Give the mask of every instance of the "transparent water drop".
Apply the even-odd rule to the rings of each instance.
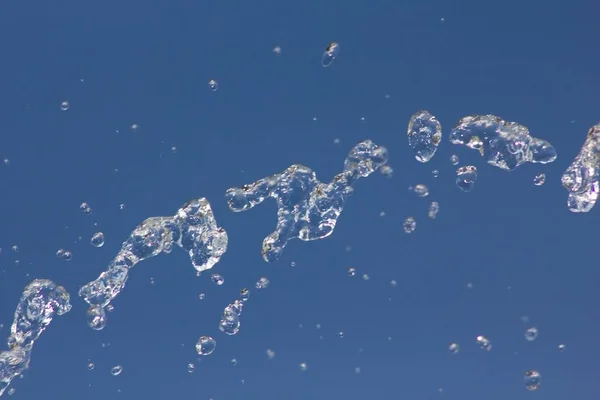
[[[212,337],[208,336],[203,336],[201,337],[200,337],[196,345],[196,350],[199,355],[207,356],[213,353],[216,347],[216,342]]]
[[[276,353],[271,349],[267,349],[266,354],[268,359],[273,359],[275,357]]]
[[[140,127],[137,123],[133,123],[130,127],[130,130],[135,133],[139,132],[140,128]]]
[[[303,362],[299,364],[299,367],[300,371],[304,372],[305,371],[309,368],[308,367],[306,363]]]
[[[120,375],[122,372],[123,371],[123,367],[119,365],[112,367],[111,371],[111,375],[116,376]]]
[[[323,67],[328,67],[332,64],[335,59],[339,54],[340,50],[340,48],[339,44],[335,42],[331,42],[327,47],[324,53],[323,52],[321,63]]]
[[[456,174],[457,174],[456,181],[456,186],[464,192],[470,192],[474,187],[475,183],[477,179],[477,168],[474,166],[464,166],[457,169]]]
[[[546,177],[545,174],[541,173],[539,174],[538,174],[534,177],[533,182],[535,186],[540,186],[544,184],[545,182]]]
[[[127,206],[123,203],[119,205],[119,209],[122,210],[124,210],[126,207]]]
[[[265,289],[269,286],[270,282],[268,278],[264,277],[261,277],[256,283],[255,285],[256,289]]]
[[[392,280],[391,279],[390,284],[392,287],[393,288],[395,288],[397,286],[397,282],[396,280]]]
[[[413,233],[416,228],[416,220],[413,218],[415,217],[407,217],[404,222],[403,227],[405,233]]]
[[[96,305],[90,307],[87,312],[86,317],[87,315],[87,322],[89,327],[95,330],[101,330],[105,328],[106,324],[106,315],[105,311],[102,306]]]
[[[217,274],[213,274],[211,277],[211,279],[216,285],[220,286],[224,284],[224,279],[221,275]]]
[[[72,252],[63,249],[59,249],[56,254],[58,257],[64,261],[70,261],[73,257]]]
[[[94,370],[95,366],[95,364],[93,362],[89,362],[87,366],[87,369],[91,371],[92,370]]]
[[[351,267],[351,268],[348,269],[348,276],[355,276],[356,274],[356,269]]]
[[[450,158],[450,162],[451,160],[452,165],[458,165],[459,161],[459,157],[456,155],[452,155]]]
[[[16,390],[15,388],[10,388],[7,393],[8,393],[9,396],[15,395],[13,394],[17,391]]]
[[[195,365],[192,363],[188,363],[187,369],[190,374],[194,372],[195,370]]]
[[[209,79],[208,85],[209,89],[214,92],[218,90],[218,82],[216,80],[212,79],[210,81]]]
[[[60,105],[60,109],[63,111],[67,111],[69,109],[70,105],[68,101],[63,101]]]
[[[460,346],[456,343],[451,343],[449,346],[449,350],[452,354],[456,354],[459,353],[460,349]]]
[[[90,241],[93,246],[98,248],[103,246],[105,242],[104,234],[101,232],[96,232],[92,237]]]
[[[11,251],[18,253],[20,250],[18,246],[19,245],[13,245],[11,249],[13,250]]]
[[[435,201],[433,201],[430,205],[428,211],[428,217],[431,219],[435,219],[439,211],[439,203]]]
[[[526,330],[524,336],[527,341],[533,341],[538,337],[539,333],[537,328],[535,327],[531,327],[527,329]]]
[[[90,214],[92,211],[92,209],[87,202],[83,202],[79,207],[82,212],[86,214]]]
[[[438,178],[440,174],[441,173],[437,170],[433,170],[432,172],[432,176],[435,178]]]
[[[282,50],[281,47],[282,46],[277,45],[279,46],[275,46],[272,50],[272,52],[278,55],[280,55]]]
[[[368,274],[363,274],[362,276],[363,280],[368,281],[370,278]]]
[[[533,391],[538,389],[541,383],[541,377],[540,373],[534,370],[530,370],[524,373],[524,380],[525,388],[530,391]]]
[[[344,332],[342,331],[340,331],[338,335],[339,337],[340,338],[344,338]]]

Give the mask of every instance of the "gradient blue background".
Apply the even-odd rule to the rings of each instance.
[[[0,158],[9,158],[10,165],[0,165],[0,296],[1,341],[5,344],[13,313],[24,286],[34,278],[50,278],[70,291],[74,310],[54,321],[36,344],[30,369],[13,383],[15,399],[255,399],[573,399],[597,397],[600,378],[599,207],[582,216],[568,212],[560,176],[581,147],[590,126],[598,122],[600,6],[592,0],[560,1],[315,1],[55,1],[7,0],[0,3]],[[318,242],[291,241],[279,263],[265,264],[259,255],[263,238],[274,229],[276,208],[272,201],[240,215],[229,211],[224,200],[225,190],[276,173],[295,163],[306,164],[327,182],[342,169],[344,158],[352,146],[366,137],[388,147],[395,175],[389,180],[379,174],[359,181],[332,237]],[[189,199],[205,196],[211,201],[218,223],[229,231],[229,250],[213,270],[226,278],[224,287],[213,285],[208,272],[199,278],[181,249],[137,265],[101,333],[86,326],[86,305],[77,295],[78,288],[102,272],[133,228],[148,216],[171,215]],[[463,115],[489,113],[527,125],[533,134],[553,142],[560,156],[553,165],[525,165],[510,174],[485,164],[477,152],[453,147],[447,140],[448,131]],[[444,141],[430,164],[418,164],[408,146],[405,131],[410,116],[422,108],[434,113],[444,126]],[[272,281],[269,289],[253,292],[243,311],[241,333],[229,338],[216,329],[223,308],[264,275]],[[455,187],[451,153],[479,168],[479,179],[472,193],[462,193]],[[213,335],[218,341],[215,353],[199,362],[193,346],[200,335]],[[330,41],[340,42],[341,53],[330,69],[320,67],[321,54]],[[540,371],[544,379],[538,392],[525,391],[522,374],[531,368]],[[423,200],[406,189],[420,182],[430,186],[430,196]],[[493,342],[492,352],[481,352],[474,340],[481,333]],[[88,240],[97,230],[105,233],[107,243],[98,250]],[[403,219],[413,215],[418,229],[409,236],[402,231]],[[442,207],[436,221],[427,219],[427,207],[435,199]],[[522,335],[529,325],[539,327],[540,337],[527,343]],[[54,255],[59,247],[74,251],[73,261],[63,262]],[[540,188],[531,184],[534,174],[547,173],[547,183]],[[446,347],[455,340],[463,347],[457,356],[450,355]],[[110,376],[110,367],[119,364],[125,368],[119,377]],[[94,212],[85,216],[78,207],[85,200]],[[208,79],[219,81],[218,92],[208,91]],[[71,103],[67,113],[59,109],[63,99]],[[273,361],[266,358],[268,347],[277,352]],[[194,374],[186,372],[189,361],[197,364]],[[348,267],[356,267],[357,277],[347,277]],[[439,179],[430,176],[433,168],[442,171]],[[298,369],[300,361],[309,364],[306,373]],[[276,44],[283,48],[280,56],[271,51]],[[88,359],[97,365],[88,372]]]

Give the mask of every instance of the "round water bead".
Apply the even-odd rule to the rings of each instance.
[[[213,274],[211,277],[211,280],[216,284],[220,286],[224,284],[224,279],[221,275],[217,274]]]
[[[265,289],[269,286],[270,282],[268,278],[264,277],[261,277],[256,283],[255,285],[256,289]]]
[[[524,335],[526,340],[529,341],[533,341],[538,337],[539,333],[537,328],[535,327],[531,327],[526,330]]]
[[[526,372],[525,371],[524,379],[524,383],[527,390],[532,391],[538,389],[541,383],[541,377],[540,373],[534,370],[530,370]]]
[[[479,336],[477,336],[476,341],[478,345],[479,345],[481,349],[486,351],[490,351],[492,347],[490,340],[485,337],[486,336],[481,335]]]
[[[93,362],[89,362],[87,366],[88,370],[90,370],[90,371],[94,369],[95,368],[95,364]]]
[[[457,165],[459,162],[459,157],[456,155],[452,155],[450,158],[450,160],[452,164],[453,165]]]
[[[199,355],[207,356],[211,354],[212,354],[216,347],[216,342],[212,337],[208,336],[204,336],[200,337],[196,345],[196,350]]]
[[[427,186],[423,184],[417,184],[414,188],[414,192],[420,197],[425,197],[429,195],[429,191]]]
[[[460,348],[459,344],[455,343],[451,343],[449,346],[449,350],[452,354],[456,354],[459,353],[460,349]]]
[[[97,306],[92,306],[88,309],[87,314],[87,322],[89,327],[95,330],[102,330],[106,325],[106,313],[102,306],[96,305]]]
[[[325,51],[322,56],[322,60],[321,63],[323,67],[328,67],[332,64],[335,59],[339,54],[340,50],[340,48],[339,44],[335,42],[331,42],[327,47]]]
[[[435,178],[438,178],[440,174],[441,173],[437,170],[433,170],[432,172],[432,176]]]
[[[123,367],[119,365],[116,366],[115,366],[111,369],[111,373],[113,376],[117,376],[121,374],[123,370]]]
[[[98,248],[103,246],[105,241],[104,236],[105,235],[101,232],[96,232],[92,237],[90,241],[93,246]]]
[[[299,364],[299,369],[303,372],[307,370],[308,368],[307,364],[303,362]]]
[[[403,227],[405,233],[412,233],[416,228],[416,220],[412,217],[407,217],[404,222]]]
[[[558,346],[558,350],[562,352],[563,351],[565,350],[566,346],[565,344],[561,344]]]
[[[199,299],[202,300],[205,298],[205,294],[204,293],[200,293],[199,295]]]
[[[60,105],[60,109],[63,111],[67,111],[69,109],[70,105],[68,101],[63,101]]]
[[[464,166],[457,169],[456,174],[457,174],[456,181],[456,186],[464,192],[470,192],[474,187],[474,185],[477,179],[477,168],[474,166]]]
[[[356,274],[356,269],[352,267],[348,269],[348,276],[355,276]]]
[[[540,186],[544,184],[545,182],[546,177],[545,174],[541,173],[539,174],[538,174],[534,177],[533,182],[535,186]]]
[[[210,81],[209,79],[208,85],[209,89],[214,92],[218,90],[218,84],[216,80],[212,79]]]

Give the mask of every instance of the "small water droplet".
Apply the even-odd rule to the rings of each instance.
[[[90,241],[93,246],[98,248],[103,246],[105,242],[104,235],[102,232],[96,232],[92,237]]]

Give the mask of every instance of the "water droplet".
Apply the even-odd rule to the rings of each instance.
[[[456,155],[452,155],[450,158],[450,162],[451,160],[452,165],[458,165],[459,161],[459,157]]]
[[[87,322],[89,327],[95,330],[102,330],[106,325],[106,314],[104,309],[100,305],[96,305],[90,307],[87,312]]]
[[[126,205],[122,203],[122,204],[119,205],[119,209],[122,210],[124,210],[126,207]]]
[[[113,376],[117,376],[121,374],[123,370],[123,367],[119,365],[116,366],[115,366],[111,369],[111,373]]]
[[[272,52],[278,55],[280,55],[282,50],[281,47],[282,46],[275,46],[272,51],[274,51]]]
[[[199,355],[207,356],[211,354],[212,354],[216,347],[216,342],[212,337],[208,336],[204,336],[200,337],[196,345],[196,350]]]
[[[69,109],[70,105],[68,101],[63,101],[60,105],[60,109],[63,111],[67,111]]]
[[[268,278],[264,277],[261,277],[256,283],[255,285],[256,289],[265,289],[269,286],[270,282]]]
[[[534,177],[533,182],[535,186],[540,186],[544,184],[545,182],[546,177],[545,174],[541,173],[539,174],[538,174]]]
[[[459,344],[455,343],[451,343],[449,346],[449,350],[452,354],[456,354],[459,353],[460,349],[460,348]]]
[[[63,249],[59,249],[56,253],[56,256],[64,261],[70,261],[72,258],[73,257],[71,252],[67,250]]]
[[[384,166],[380,167],[380,174],[388,178],[390,178],[393,176],[393,172],[394,172],[393,168],[388,165],[382,165]]]
[[[566,349],[566,345],[565,344],[561,344],[558,346],[558,350],[562,352],[563,351]]]
[[[224,284],[224,279],[221,275],[217,274],[213,274],[211,277],[211,279],[216,285],[220,286]]]
[[[18,246],[17,245],[13,245],[12,248],[13,251],[18,253],[20,250]]]
[[[344,332],[342,331],[340,331],[338,335],[339,337],[340,338],[344,338]]]
[[[539,333],[537,328],[535,327],[529,327],[525,332],[525,339],[528,341],[533,341],[537,338]]]
[[[189,374],[193,373],[195,369],[195,365],[193,363],[189,363],[187,367],[188,371]]]
[[[524,383],[527,390],[532,391],[538,389],[541,383],[541,377],[540,373],[534,370],[530,370],[525,373],[524,378]]]
[[[300,371],[305,372],[308,368],[307,364],[303,362],[299,364],[299,367]]]
[[[435,178],[438,178],[440,174],[441,173],[437,170],[433,170],[432,172],[432,176]]]
[[[410,117],[407,131],[409,146],[414,150],[415,158],[419,161],[423,163],[429,162],[436,152],[442,137],[442,126],[432,114],[425,110],[421,110]]]
[[[427,186],[423,184],[417,184],[414,188],[414,192],[420,197],[425,197],[429,195],[429,191]]]
[[[322,60],[321,63],[323,67],[328,67],[332,64],[335,59],[339,54],[340,50],[340,48],[339,44],[335,42],[331,42],[327,47],[325,51],[322,56]]]
[[[137,133],[139,131],[140,127],[137,123],[133,123],[130,127],[130,130],[135,133]]]
[[[205,294],[204,293],[200,293],[199,295],[199,299],[202,300],[205,298]]]
[[[94,370],[95,366],[95,364],[93,362],[89,362],[87,366],[87,369],[91,371],[92,370]]]
[[[216,80],[212,79],[210,81],[209,79],[208,85],[209,89],[214,92],[218,90],[218,84]]]
[[[355,367],[354,370],[355,374],[360,374],[361,370],[361,368],[359,367]]]
[[[348,276],[355,276],[356,274],[356,269],[351,267],[351,268],[348,269]]]
[[[490,351],[492,347],[491,342],[485,336],[479,335],[481,336],[477,336],[476,341],[478,345],[479,345],[481,349],[486,351]]]
[[[456,186],[464,192],[470,192],[474,187],[474,185],[477,179],[477,168],[474,166],[464,166],[457,169]]]
[[[416,228],[416,220],[412,217],[407,217],[404,222],[403,227],[405,233],[412,233]]]
[[[434,201],[430,204],[428,212],[428,217],[431,219],[435,219],[439,211],[439,203],[435,201]]]
[[[238,360],[234,358],[231,360],[231,364],[234,366],[236,366],[238,364]]]
[[[5,165],[9,165],[10,164],[10,160],[7,158],[6,157],[3,161],[3,162]]]
[[[362,277],[364,281],[368,281],[370,278],[368,274],[363,274]]]
[[[269,360],[270,358],[270,360],[274,358],[276,354],[272,349],[267,349],[266,354],[268,358]]]
[[[103,246],[105,241],[104,236],[105,235],[101,232],[96,232],[92,237],[90,241],[93,246],[98,248]]]

